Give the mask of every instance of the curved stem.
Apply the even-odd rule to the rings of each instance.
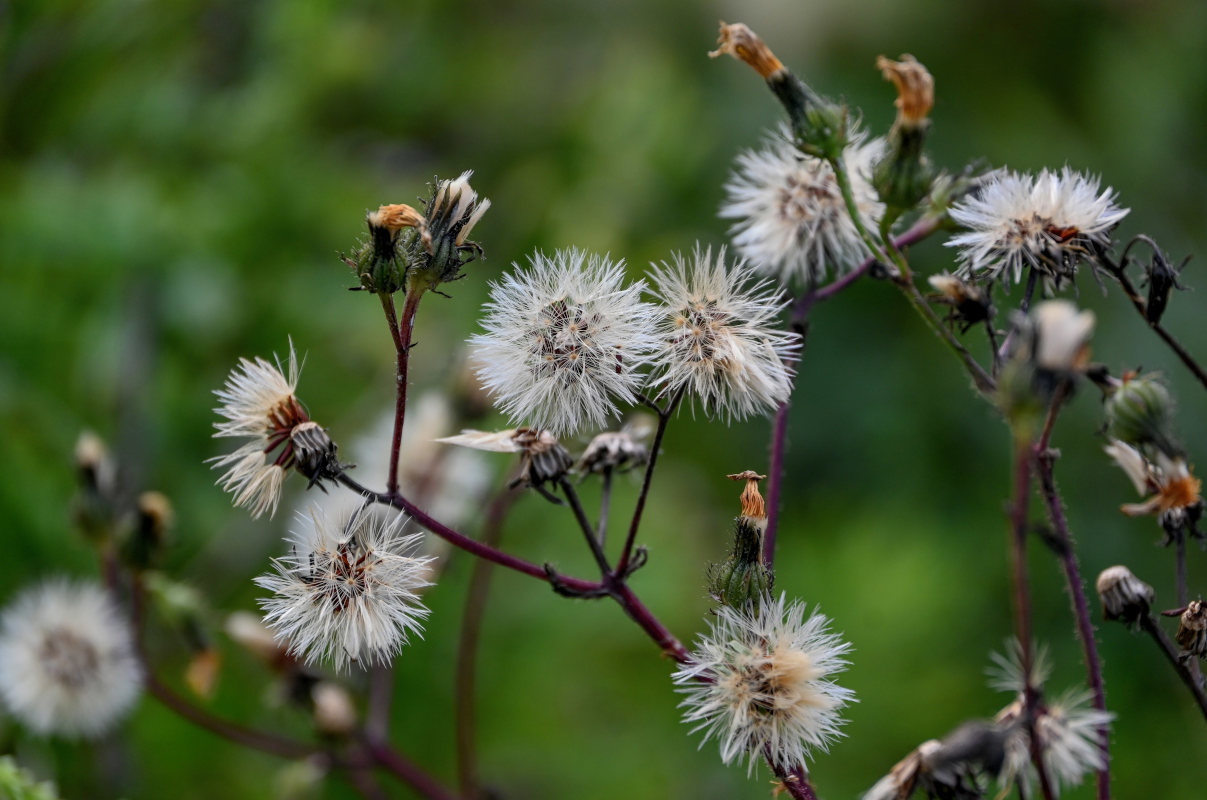
[[[459,800],[458,796],[388,745],[379,742],[365,741],[365,747],[369,755],[379,766],[393,774],[409,785],[420,795],[431,800]]]
[[[596,561],[602,576],[608,576],[611,572],[611,568],[596,536],[595,529],[587,516],[575,489],[568,479],[564,476],[559,479],[559,484],[575,516],[579,526]]]
[[[652,614],[625,583],[621,582],[615,585],[611,593],[627,614],[632,619],[655,641],[664,653],[679,663],[687,663],[690,658],[689,652],[669,630]]]

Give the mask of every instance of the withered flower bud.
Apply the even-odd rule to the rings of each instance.
[[[86,537],[94,541],[103,540],[110,536],[114,528],[117,485],[116,467],[102,439],[90,431],[83,431],[77,440],[74,457],[79,483],[79,491],[73,501],[72,512],[75,523]]]
[[[736,520],[732,550],[727,560],[710,567],[708,577],[710,595],[718,602],[729,607],[741,608],[751,604],[756,610],[764,597],[768,596],[774,582],[774,575],[764,562],[762,555],[763,536],[766,526],[765,504],[758,488],[758,482],[766,477],[748,469],[743,472],[729,475],[729,479],[746,481],[741,497],[742,513]]]
[[[1174,267],[1155,243],[1150,241],[1153,251],[1153,258],[1145,267],[1146,278],[1148,285],[1148,293],[1145,308],[1145,316],[1147,321],[1154,324],[1158,323],[1162,317],[1173,289],[1185,289],[1178,281],[1181,269],[1185,267],[1189,257],[1182,262],[1178,267]]]
[[[378,210],[370,213],[367,217],[368,223],[371,229],[381,228],[392,234],[398,234],[405,228],[414,228],[424,231],[426,227],[426,220],[417,210],[406,204],[391,204],[380,206]]]
[[[208,647],[194,653],[185,670],[185,681],[194,694],[204,699],[212,698],[220,671],[221,663],[221,654],[216,648]]]
[[[823,98],[787,69],[756,34],[744,24],[728,24],[721,22],[717,49],[708,53],[712,59],[727,54],[751,66],[766,82],[788,113],[798,146],[808,154],[828,158],[838,158],[847,144],[847,109]]]
[[[623,431],[601,433],[593,438],[580,458],[576,468],[580,472],[599,474],[610,471],[619,472],[644,464],[649,456],[648,448],[629,432]]]
[[[395,293],[405,286],[408,264],[406,249],[400,242],[400,234],[405,229],[414,228],[425,232],[425,219],[413,208],[404,204],[382,205],[366,215],[366,223],[369,233],[369,240],[362,245],[354,258],[343,257],[344,262],[354,271],[360,283],[360,288],[376,293]]]
[[[338,447],[326,431],[318,423],[308,420],[297,425],[292,429],[289,436],[295,461],[294,465],[298,472],[309,479],[308,488],[328,479],[334,480],[347,465],[340,464],[337,458]]]
[[[889,135],[885,154],[873,169],[873,182],[881,199],[887,205],[889,214],[898,215],[918,204],[928,193],[935,177],[935,170],[923,152],[924,139],[929,125],[927,116],[934,102],[934,80],[924,66],[907,53],[899,63],[880,55],[877,60],[877,66],[886,78],[894,83],[899,93],[895,103],[899,113]]]
[[[461,268],[483,254],[480,245],[466,238],[491,206],[490,199],[480,198],[469,182],[473,174],[471,170],[462,173],[457,179],[437,181],[433,187],[431,197],[426,204],[426,227],[418,241],[413,244],[412,263],[417,267],[413,278],[430,289],[441,283],[454,280],[462,276]]]
[[[520,473],[510,486],[524,485],[540,488],[544,483],[559,481],[575,463],[569,453],[550,432],[528,428],[520,428],[491,433],[467,429],[458,435],[440,438],[435,441],[488,451],[520,453],[521,459]]]
[[[882,73],[885,79],[891,81],[899,92],[895,105],[898,111],[895,127],[916,127],[926,123],[928,115],[934,104],[934,81],[927,69],[910,54],[904,54],[901,61],[894,61],[882,55],[877,57],[876,66]]]
[[[1195,600],[1190,602],[1180,617],[1178,629],[1175,636],[1176,641],[1183,649],[1183,656],[1202,658],[1207,657],[1207,606],[1200,600]]]
[[[1116,565],[1102,571],[1098,577],[1096,586],[1105,618],[1109,620],[1118,620],[1132,625],[1148,613],[1155,596],[1153,588],[1136,577],[1126,566]]]
[[[785,71],[784,66],[765,44],[749,27],[742,23],[728,24],[721,21],[717,50],[708,52],[711,59],[724,55],[730,55],[748,64],[766,80],[779,73]]]
[[[985,291],[981,288],[966,282],[953,275],[944,273],[930,276],[927,281],[939,293],[933,297],[939,301],[951,307],[952,311],[948,321],[961,323],[963,333],[973,325],[983,322],[992,316],[993,308]]]

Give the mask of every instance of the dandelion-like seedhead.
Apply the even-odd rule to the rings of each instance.
[[[428,584],[430,557],[409,557],[421,541],[421,535],[401,536],[402,514],[387,522],[372,514],[358,514],[346,525],[335,525],[314,513],[304,518],[305,526],[292,534],[290,553],[273,562],[277,572],[258,577],[254,582],[274,594],[259,601],[265,613],[265,622],[283,644],[287,643],[291,654],[311,664],[327,659],[340,671],[351,662],[387,665],[406,643],[409,632],[421,633],[421,623],[430,611],[420,603],[417,591]]]
[[[951,219],[968,230],[948,241],[946,245],[959,248],[963,264],[959,272],[961,276],[1020,283],[1024,267],[1035,269],[1054,289],[1073,277],[1078,264],[1093,248],[1109,246],[1111,232],[1130,211],[1116,204],[1115,191],[1109,187],[1101,191],[1099,180],[1073,171],[1066,167],[1059,173],[1043,170],[1038,176],[1008,171],[996,172],[979,192],[955,204],[950,211]]]
[[[805,618],[805,607],[798,600],[788,604],[784,595],[777,600],[767,596],[756,608],[735,609],[725,606],[717,608],[708,633],[700,638],[689,662],[676,671],[672,678],[683,695],[684,721],[705,733],[704,742],[716,736],[724,764],[746,757],[749,773],[760,758],[767,757],[777,769],[791,769],[802,763],[814,748],[826,751],[833,740],[842,735],[840,709],[855,698],[853,692],[836,684],[830,677],[845,668],[850,645],[828,630],[828,618],[816,612]]]
[[[869,254],[849,214],[833,171],[827,161],[802,154],[792,142],[790,133],[783,129],[778,135],[770,135],[763,150],[743,152],[725,188],[727,197],[719,212],[722,218],[737,220],[731,228],[735,248],[761,273],[773,277],[785,284],[796,278],[810,285],[822,283],[828,275],[843,275]],[[857,208],[869,225],[876,225],[885,211],[870,180],[872,167],[885,151],[883,139],[866,140],[856,133],[843,152]]]
[[[214,411],[226,420],[216,423],[215,438],[232,437],[249,440],[232,453],[211,459],[214,468],[227,470],[219,480],[224,490],[233,494],[235,506],[247,506],[253,517],[276,513],[286,472],[293,467],[314,482],[326,477],[335,460],[336,447],[322,428],[311,420],[295,394],[299,371],[297,357],[291,342],[286,372],[279,362],[274,364],[260,357],[250,360],[243,358],[228,377],[224,387],[214,392],[223,405]]]
[[[53,580],[24,591],[5,611],[0,621],[0,695],[9,711],[33,730],[42,735],[96,736],[108,729],[130,709],[140,692],[141,672],[134,648],[131,630],[105,590],[93,584]]]
[[[1051,780],[1054,793],[1058,794],[1064,788],[1079,785],[1088,774],[1102,769],[1107,762],[1098,740],[1100,729],[1110,724],[1114,717],[1112,713],[1093,708],[1090,704],[1092,695],[1086,690],[1075,690],[1066,693],[1054,702],[1043,705],[1038,711],[1034,725],[1045,770]],[[1005,787],[1018,783],[1027,788],[1023,796],[1033,796],[1031,790],[1035,777],[1026,725],[1022,723],[1023,703],[1021,697],[1001,712],[997,718],[998,724],[1012,728],[1005,745],[1006,756],[998,781]]]
[[[477,374],[500,408],[513,422],[547,430],[558,438],[574,433],[584,426],[599,427],[618,414],[617,400],[633,404],[642,379],[639,370],[654,347],[653,328],[654,307],[640,300],[643,282],[625,286],[623,263],[574,249],[557,251],[550,257],[536,252],[527,269],[516,268],[493,286],[482,324],[485,332],[470,339]]]
[[[709,413],[731,420],[773,411],[790,396],[792,372],[785,362],[799,350],[799,336],[775,328],[776,318],[787,302],[768,280],[756,280],[753,271],[742,264],[727,265],[723,246],[714,260],[711,250],[697,247],[690,260],[673,253],[671,265],[652,266],[653,292],[662,304],[658,324],[659,348],[654,360],[655,385],[660,393],[673,395],[683,388],[691,398],[700,400]]]

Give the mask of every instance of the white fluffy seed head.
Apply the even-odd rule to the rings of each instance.
[[[660,303],[657,332],[659,343],[654,358],[654,384],[660,394],[672,395],[684,388],[688,397],[701,402],[709,413],[730,420],[772,412],[791,394],[792,370],[788,365],[799,349],[799,336],[776,328],[777,318],[787,302],[768,280],[758,280],[744,264],[727,265],[723,246],[714,260],[711,248],[701,250],[698,245],[689,260],[674,253],[670,264],[652,265],[653,293]]]
[[[1035,722],[1036,735],[1046,772],[1051,780],[1054,793],[1058,795],[1062,789],[1079,785],[1089,773],[1101,770],[1105,766],[1106,758],[1099,743],[1099,731],[1109,725],[1114,717],[1112,713],[1095,709],[1090,705],[1091,695],[1087,690],[1074,690],[1043,706]],[[998,714],[997,723],[1012,728],[1005,745],[1006,756],[998,781],[1006,788],[1018,783],[1025,787],[1024,796],[1030,797],[1036,777],[1031,758],[1030,739],[1021,718],[1023,702],[1020,698]]]
[[[1093,247],[1109,245],[1111,231],[1130,211],[1117,205],[1114,191],[1109,187],[1100,191],[1099,179],[1075,172],[1066,167],[1058,173],[1044,169],[1038,176],[1008,171],[996,172],[979,192],[955,204],[950,211],[951,218],[967,230],[948,241],[946,245],[960,248],[961,276],[1020,283],[1025,266],[1035,269],[1054,287],[1073,277],[1077,265]]]
[[[683,695],[684,722],[705,733],[703,743],[716,736],[724,764],[746,758],[749,772],[760,759],[768,757],[778,769],[791,769],[804,762],[814,748],[826,751],[833,740],[841,735],[841,708],[855,699],[853,692],[834,683],[831,676],[845,668],[850,645],[828,630],[828,618],[816,612],[805,618],[805,607],[796,600],[789,605],[782,594],[778,601],[766,596],[757,610],[719,607],[708,633],[700,637],[690,660],[673,674],[677,689]]]
[[[289,646],[290,654],[312,664],[329,660],[340,671],[352,662],[387,665],[406,643],[409,633],[421,634],[421,623],[430,611],[419,602],[418,591],[429,584],[429,557],[409,557],[421,541],[421,535],[400,535],[404,517],[398,514],[388,522],[373,514],[358,514],[345,525],[337,525],[312,513],[292,535],[290,553],[273,561],[276,571],[256,578],[256,584],[274,593],[259,601],[265,613],[264,620],[280,642]]]
[[[827,161],[802,154],[791,141],[791,133],[782,129],[778,135],[769,135],[764,150],[743,152],[738,158],[736,168],[725,187],[727,197],[719,212],[722,218],[737,220],[731,228],[734,246],[757,270],[786,284],[795,278],[813,286],[824,281],[828,275],[843,275],[869,254],[848,212],[834,173]],[[877,225],[885,209],[870,181],[871,168],[884,151],[884,141],[855,135],[844,152],[856,205],[868,225]]]
[[[502,412],[515,424],[547,430],[561,439],[587,426],[599,427],[618,414],[617,400],[633,404],[642,379],[639,371],[654,346],[653,327],[654,307],[639,300],[644,283],[625,285],[623,263],[575,249],[556,251],[550,258],[539,252],[531,257],[528,269],[515,268],[492,287],[483,325],[485,332],[470,339],[476,372]]]
[[[232,437],[248,440],[231,453],[211,459],[213,468],[226,470],[218,482],[224,490],[232,494],[234,506],[248,508],[254,518],[267,513],[274,515],[279,502],[286,471],[293,462],[290,435],[297,426],[310,420],[295,394],[299,372],[297,357],[291,342],[286,368],[260,357],[250,360],[243,358],[228,377],[223,388],[215,392],[222,405],[214,411],[224,419],[216,424],[215,438]]]
[[[37,734],[94,737],[106,731],[130,709],[140,693],[141,673],[130,629],[119,610],[101,587],[92,584],[55,580],[27,589],[7,608],[0,619],[0,697],[9,711]]]

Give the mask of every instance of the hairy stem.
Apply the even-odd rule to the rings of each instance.
[[[789,770],[785,770],[777,766],[769,757],[768,762],[774,773],[789,796],[795,800],[818,800],[814,789],[809,780],[803,766],[799,765]]]
[[[1028,509],[1031,484],[1032,444],[1024,437],[1016,434],[1014,438],[1014,481],[1010,515],[1012,537],[1013,607],[1016,633],[1020,649],[1020,665],[1023,677],[1024,717],[1030,743],[1031,760],[1036,771],[1044,800],[1051,800],[1054,796],[1051,784],[1045,768],[1035,728],[1035,722],[1039,704],[1039,688],[1034,683],[1033,666],[1034,662],[1031,606],[1027,565]]]

